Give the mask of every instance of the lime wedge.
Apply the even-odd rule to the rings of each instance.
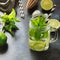
[[[53,8],[53,1],[51,0],[42,0],[40,4],[42,8],[42,9],[47,10],[49,10]]]
[[[60,22],[58,20],[54,19],[50,19],[48,22],[50,26],[51,27],[57,29],[60,27]]]

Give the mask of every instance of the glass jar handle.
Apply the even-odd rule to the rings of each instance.
[[[50,34],[50,43],[52,43],[56,41],[57,39],[58,41],[58,30],[54,30],[56,31],[51,31]]]

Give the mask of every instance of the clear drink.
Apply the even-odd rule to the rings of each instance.
[[[55,39],[57,37],[57,33],[55,33],[55,36],[51,38],[51,31],[50,31],[50,27],[48,26],[48,24],[46,26],[39,25],[37,26],[37,24],[36,23],[37,23],[37,21],[33,21],[35,25],[36,24],[35,26],[33,26],[31,19],[29,23],[29,47],[30,47],[30,49],[34,50],[34,51],[44,51],[47,50],[49,47],[50,42],[54,42],[56,39]],[[36,22],[36,23],[35,23]],[[42,27],[41,26],[42,26]]]

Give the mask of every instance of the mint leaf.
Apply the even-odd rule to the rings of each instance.
[[[11,20],[15,18],[16,17],[16,13],[14,9],[12,9],[12,11],[8,16],[9,20]]]
[[[40,40],[41,36],[40,28],[39,30],[38,27],[35,31],[35,36],[34,36],[36,40]]]
[[[9,20],[8,16],[5,12],[3,16],[0,15],[1,20],[2,19],[4,23],[8,20]]]
[[[16,23],[17,22],[19,22],[21,21],[17,18],[15,18]]]

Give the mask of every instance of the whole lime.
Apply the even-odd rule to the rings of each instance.
[[[4,34],[6,33],[0,32],[0,46],[2,46],[6,44],[7,40],[7,36]]]

